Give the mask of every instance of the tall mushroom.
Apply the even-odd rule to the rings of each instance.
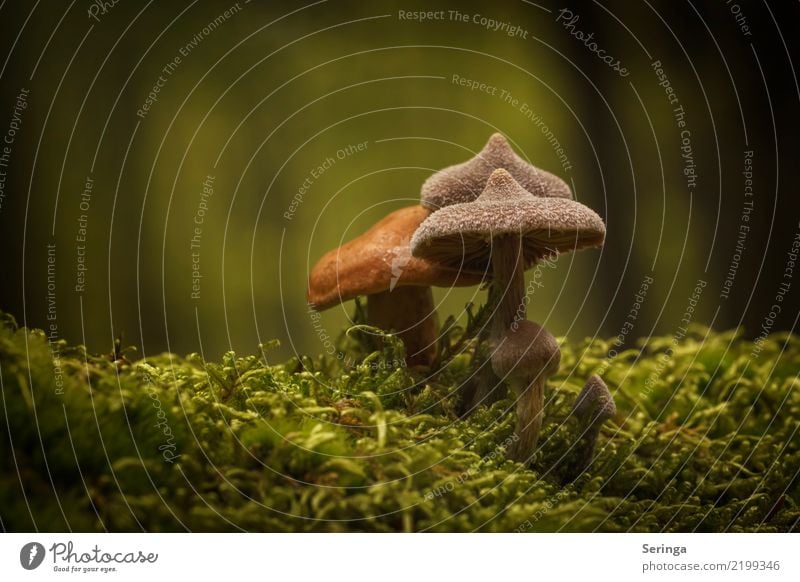
[[[591,209],[571,199],[538,197],[525,190],[506,170],[498,169],[493,172],[480,196],[473,202],[453,204],[433,213],[421,223],[411,239],[412,256],[434,261],[439,264],[483,273],[491,263],[494,283],[504,290],[493,320],[494,335],[504,332],[515,320],[525,319],[524,284],[524,271],[545,256],[602,245],[605,235],[605,226],[601,218]]]
[[[412,237],[411,248],[414,256],[479,272],[491,266],[498,304],[492,317],[491,337],[494,348],[492,366],[496,373],[507,368],[502,346],[519,343],[532,328],[520,325],[526,318],[524,271],[545,256],[603,244],[606,228],[601,218],[589,208],[569,198],[537,197],[527,191],[505,169],[496,169],[490,176],[482,193],[472,202],[453,204],[440,209],[424,220]],[[535,394],[525,393],[523,400],[535,409],[539,402]],[[534,425],[535,436],[526,435],[526,443],[535,445],[538,428]],[[529,418],[535,418],[541,413],[541,409],[530,411]],[[524,327],[523,335],[514,334]],[[496,359],[504,360],[495,364]]]
[[[408,364],[428,365],[436,354],[437,323],[431,286],[469,286],[479,284],[483,278],[483,272],[468,272],[455,266],[445,266],[433,260],[417,258],[411,255],[409,244],[412,234],[431,212],[418,204],[392,212],[360,236],[325,254],[310,271],[306,301],[319,312],[361,295],[367,296],[367,322],[384,330],[396,332],[406,346]]]
[[[469,160],[443,169],[430,176],[423,185],[421,191],[421,202],[423,206],[436,210],[449,205],[474,201],[484,189],[489,178],[495,169],[504,169],[528,191],[534,195],[543,197],[572,198],[572,193],[567,183],[557,176],[532,165],[516,154],[505,137],[499,133],[493,133],[480,152]],[[488,388],[497,382],[491,367],[485,366],[478,369],[465,386],[461,406],[462,412],[466,412],[483,402],[488,402],[491,394]],[[495,285],[489,287],[488,303],[496,305],[498,289]],[[483,338],[489,330],[480,330],[479,335]]]
[[[494,133],[480,152],[468,161],[445,168],[430,176],[423,185],[421,191],[421,202],[423,206],[435,210],[454,204],[474,201],[482,192],[492,172],[497,169],[506,169],[522,187],[535,196],[565,198],[572,198],[570,187],[560,178],[528,163],[515,153],[504,136],[499,133]]]

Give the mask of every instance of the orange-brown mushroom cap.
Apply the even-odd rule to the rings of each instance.
[[[370,295],[392,290],[399,286],[468,286],[481,284],[485,272],[460,270],[457,266],[446,266],[436,261],[411,256],[410,239],[418,227],[431,213],[419,204],[392,212],[360,236],[325,254],[311,270],[306,300],[317,310],[321,311],[361,295]]]

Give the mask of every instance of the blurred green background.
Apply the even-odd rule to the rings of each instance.
[[[786,24],[798,20],[798,4],[738,2],[743,21],[723,2],[607,2],[566,5],[579,19],[568,29],[559,3],[361,2],[274,3],[254,2],[121,2],[102,11],[93,4],[6,2],[0,10],[4,56],[0,132],[11,125],[20,89],[30,90],[12,146],[0,213],[3,277],[0,307],[30,326],[45,327],[52,308],[58,336],[106,352],[119,334],[148,354],[168,350],[217,357],[227,349],[252,353],[260,340],[281,339],[280,357],[323,349],[305,306],[306,272],[323,253],[360,233],[390,211],[417,202],[422,181],[435,170],[471,157],[495,130],[504,133],[524,157],[569,181],[578,199],[601,214],[609,225],[606,248],[561,257],[555,269],[544,268],[528,314],[560,336],[617,335],[631,321],[628,338],[677,333],[698,280],[705,283],[692,320],[722,329],[744,325],[748,336],[758,336],[783,281],[800,214],[795,190],[799,94],[790,59],[797,46]],[[688,189],[679,127],[652,62],[659,60],[684,111],[698,183]],[[466,301],[483,301],[485,293],[472,289],[437,290],[440,316],[462,315]],[[800,301],[792,287],[771,329],[793,329]],[[575,36],[585,32],[630,73],[621,77]],[[326,312],[321,322],[332,337],[346,324],[352,303]],[[85,289],[76,292],[81,241],[77,241],[80,215],[86,215]],[[741,224],[749,227],[727,299],[720,296],[733,263]],[[525,114],[523,103],[548,126],[569,159],[565,165],[541,128]],[[744,196],[744,151],[753,151],[753,197]],[[56,244],[53,294],[48,301],[47,244]],[[423,21],[402,18],[399,11],[443,11],[443,19]],[[644,280],[653,279],[636,320],[627,317]],[[498,88],[494,95],[453,83],[454,75]],[[483,26],[482,17],[519,28],[515,36]],[[88,208],[80,202],[87,176],[94,181]],[[289,220],[285,215],[306,179],[310,182]],[[364,150],[337,158],[337,151],[365,142]],[[192,298],[193,267],[200,275],[199,298]],[[138,116],[155,85],[158,99]],[[749,221],[740,218],[747,200],[754,201]],[[207,176],[213,176],[213,194],[202,196]],[[207,205],[201,226],[195,223],[201,203]],[[328,157],[336,162],[319,174],[316,170]],[[193,263],[192,236],[201,228]]]

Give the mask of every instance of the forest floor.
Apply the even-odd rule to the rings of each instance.
[[[596,339],[570,342],[561,337],[562,368],[548,383],[545,423],[536,453],[528,466],[506,460],[505,447],[513,440],[514,403],[500,384],[495,402],[459,416],[460,387],[484,378],[485,348],[474,336],[474,319],[464,329],[447,322],[438,360],[431,369],[403,367],[403,344],[390,335],[376,343],[358,326],[341,335],[334,356],[298,357],[282,363],[271,362],[269,344],[250,357],[227,353],[220,363],[204,362],[197,354],[136,358],[131,348],[104,355],[90,355],[83,347],[49,342],[42,331],[19,328],[7,314],[0,325],[1,430],[0,435],[0,529],[8,531],[611,531],[791,531],[800,528],[800,337],[780,332],[753,344],[733,332],[721,333],[697,326],[677,343],[672,337],[651,337],[609,359],[612,342]],[[577,452],[577,422],[569,411],[586,378],[597,372],[613,392],[619,414],[602,429],[595,456],[587,470],[570,482],[563,472]]]

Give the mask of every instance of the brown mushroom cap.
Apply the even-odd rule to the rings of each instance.
[[[492,173],[482,194],[473,202],[450,205],[435,212],[421,224],[411,240],[412,256],[431,259],[444,264],[462,267],[472,271],[485,271],[491,259],[491,238],[505,234],[516,234],[522,237],[525,268],[529,267],[544,256],[594,246],[601,246],[605,236],[605,226],[601,218],[589,208],[571,199],[538,197],[525,190],[506,170],[498,169]]]
[[[601,378],[596,375],[592,375],[587,382],[577,398],[573,408],[573,413],[582,422],[589,424],[600,423],[612,418],[616,415],[617,411],[612,395],[608,388]]]
[[[362,235],[327,253],[319,260],[310,273],[307,300],[314,308],[321,311],[360,295],[370,295],[390,290],[398,286],[469,286],[481,283],[483,279],[483,271],[475,272],[459,271],[457,262],[451,262],[456,268],[444,266],[433,260],[411,256],[409,243],[411,236],[431,211],[416,205],[393,212],[377,223]]]
[[[521,320],[515,328],[509,329],[495,347],[491,358],[492,370],[501,378],[513,378],[518,377],[525,378],[542,374],[544,379],[553,375],[559,368],[561,355],[558,344],[554,336],[539,324],[528,320]]]
[[[445,168],[429,177],[423,185],[421,191],[421,202],[423,206],[436,210],[452,204],[472,202],[481,194],[491,173],[498,168],[505,169],[527,190],[535,196],[565,198],[570,199],[572,195],[569,186],[560,178],[525,161],[515,153],[504,136],[499,133],[494,133],[482,150],[473,158],[465,162]]]

